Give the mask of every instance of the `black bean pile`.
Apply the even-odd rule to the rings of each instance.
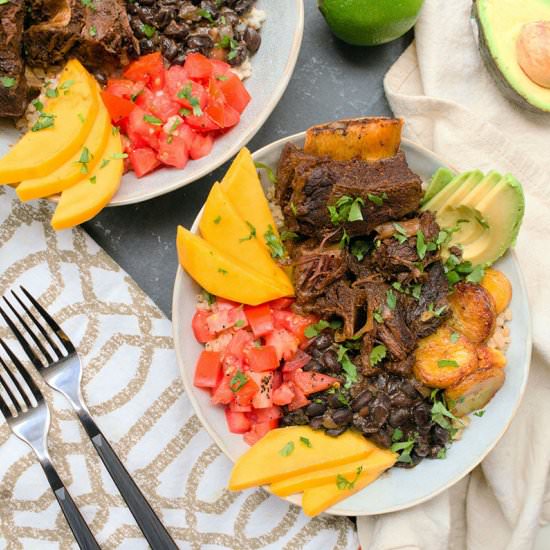
[[[168,63],[183,64],[187,53],[198,52],[206,56],[223,60],[235,67],[241,65],[249,55],[253,54],[260,48],[261,36],[256,30],[244,22],[242,16],[247,14],[254,5],[255,0],[137,0],[126,3],[131,27],[139,42],[141,55],[160,50]]]
[[[450,440],[450,432],[434,421],[432,413],[433,402],[429,390],[421,385],[414,379],[382,371],[374,375],[364,377],[358,373],[358,379],[351,387],[346,388],[341,364],[338,360],[337,348],[330,330],[325,330],[311,342],[306,352],[311,356],[310,362],[304,367],[304,371],[314,371],[337,377],[342,381],[339,390],[329,390],[308,396],[311,404],[295,411],[290,411],[284,406],[283,426],[308,424],[315,429],[323,429],[328,435],[338,436],[351,427],[357,430],[382,447],[387,448],[401,444],[402,459],[395,465],[405,467],[415,466],[424,458],[443,458],[447,444]],[[358,363],[350,351],[350,359]]]

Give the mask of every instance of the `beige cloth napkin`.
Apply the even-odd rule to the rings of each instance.
[[[170,323],[127,274],[80,229],[55,233],[49,225],[53,207],[43,200],[21,205],[12,188],[0,186],[0,297],[21,283],[40,298],[76,343],[84,363],[83,394],[97,422],[182,549],[190,550],[319,549],[357,550],[358,542],[354,526],[348,518],[324,516],[310,520],[299,509],[259,489],[232,494],[225,489],[231,465],[202,427],[184,393],[173,349]],[[52,459],[103,549],[147,549],[145,540],[66,401],[35,377],[51,407],[52,417],[49,445]],[[73,538],[34,455],[24,443],[15,438],[0,415],[0,550],[47,550],[77,548]],[[0,321],[0,337],[13,340],[4,323]]]
[[[406,118],[405,135],[432,150],[460,169],[496,170],[513,173],[523,184],[526,192],[526,216],[516,248],[529,290],[534,329],[534,351],[528,388],[516,418],[496,448],[470,476],[451,489],[428,502],[406,511],[370,518],[362,518],[357,522],[363,550],[415,549],[524,550],[532,548],[538,525],[550,521],[550,492],[548,485],[550,456],[550,115],[529,113],[515,106],[502,97],[481,61],[470,16],[471,0],[426,0],[415,34],[417,40],[398,60],[385,77],[385,90],[394,114]]]

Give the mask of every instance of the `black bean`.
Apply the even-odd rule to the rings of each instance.
[[[174,39],[181,40],[185,39],[189,33],[189,26],[184,23],[179,23],[174,20],[172,20],[167,26],[164,30],[164,33],[168,36]]]
[[[398,408],[396,409],[391,409],[388,422],[392,427],[396,427],[401,426],[408,422],[410,419],[410,413],[408,409],[402,408]]]
[[[392,406],[397,407],[407,407],[412,406],[413,400],[402,392],[403,391],[398,391],[390,396]]]
[[[328,412],[324,414],[322,423],[325,428],[328,429],[333,429],[338,427],[338,426],[333,419],[329,411],[326,411]]]
[[[158,29],[163,29],[171,22],[172,22],[176,14],[171,10],[167,8],[162,8],[158,10],[155,18],[155,22]]]
[[[323,364],[331,371],[336,372],[342,367],[339,365],[337,353],[334,350],[330,349],[323,354],[322,359]]]
[[[155,49],[155,45],[153,41],[150,39],[146,38],[139,41],[140,51],[143,54],[152,53]]]
[[[137,17],[132,17],[130,20],[130,25],[133,31],[135,37],[138,39],[146,38],[147,35],[145,34],[144,29],[144,25],[142,21]]]
[[[237,48],[232,50],[233,55],[232,59],[228,59],[228,63],[233,66],[238,66],[242,64],[246,60],[248,53],[245,43],[241,43]]]
[[[347,430],[347,426],[342,426],[338,428],[328,429],[327,429],[325,433],[330,436],[333,437],[337,437],[343,433]]]
[[[322,415],[325,411],[327,407],[325,403],[320,403],[312,402],[312,403],[308,405],[305,409],[305,413],[310,417],[314,417]]]
[[[162,36],[160,40],[161,46],[161,50],[165,58],[170,62],[174,60],[178,54],[178,49],[176,43],[172,40],[165,36]]]
[[[335,409],[344,407],[346,406],[345,402],[345,398],[344,398],[339,394],[335,393],[330,395],[329,395],[327,400],[330,407]]]
[[[234,11],[239,15],[243,15],[244,14],[250,10],[253,4],[254,0],[238,0],[233,6]]]
[[[387,448],[391,447],[392,443],[392,431],[387,429],[383,429],[373,435],[370,435],[369,438],[370,439],[377,444],[382,447]]]
[[[259,33],[254,29],[252,27],[248,27],[244,34],[244,40],[248,49],[251,54],[253,54],[257,52],[261,44],[261,37]]]
[[[309,425],[314,429],[321,429],[323,426],[323,416],[318,416],[310,419]]]
[[[373,397],[372,393],[367,390],[357,396],[351,403],[352,411],[357,412],[366,407]]]
[[[303,367],[303,371],[307,371],[321,372],[327,369],[324,367],[318,360],[312,359]]]
[[[436,424],[433,427],[431,431],[432,435],[432,441],[436,444],[441,446],[445,446],[448,442],[450,437],[448,431],[442,427]]]
[[[418,398],[419,394],[416,389],[409,381],[405,380],[401,383],[401,390],[404,394],[413,399]]]
[[[236,26],[239,22],[239,17],[234,11],[229,8],[222,8],[220,12],[220,15],[225,18],[226,23],[232,26]]]
[[[147,6],[152,6],[155,4],[155,0],[140,0],[139,3],[140,5]]]
[[[349,424],[353,419],[353,414],[350,408],[343,408],[342,409],[338,409],[333,412],[332,417],[335,423],[339,426]]]
[[[202,17],[198,8],[191,4],[185,4],[179,9],[177,17],[182,21],[189,22],[199,21]]]
[[[414,421],[420,428],[428,426],[431,424],[431,408],[424,402],[414,408]]]
[[[310,347],[319,350],[323,350],[329,347],[333,343],[333,339],[330,334],[326,333],[321,333],[310,343]]]
[[[209,0],[202,0],[200,4],[201,9],[205,11],[210,13],[213,19],[217,18],[219,14],[219,10],[218,9],[215,1]]]
[[[155,13],[151,8],[147,7],[140,7],[138,10],[138,15],[142,22],[151,26],[155,26]]]
[[[211,49],[214,44],[212,39],[208,36],[195,35],[190,36],[187,40],[187,46],[191,49],[200,51],[204,53]]]

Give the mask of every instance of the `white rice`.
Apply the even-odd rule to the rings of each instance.
[[[255,30],[259,30],[265,21],[267,17],[266,12],[255,7],[253,7],[248,14],[243,17],[243,21],[249,26],[255,29]]]

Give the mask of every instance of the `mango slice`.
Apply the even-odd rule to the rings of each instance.
[[[348,431],[337,438],[330,437],[321,431],[316,431],[306,426],[293,426],[272,430],[240,457],[234,465],[229,482],[229,489],[236,491],[259,485],[277,482],[286,478],[341,464],[352,462],[367,457],[372,450],[372,445],[359,433]],[[309,445],[303,444],[304,439],[308,441]]]
[[[18,185],[16,190],[20,200],[25,201],[45,197],[59,193],[81,180],[88,179],[90,174],[101,158],[108,142],[111,129],[111,123],[109,113],[101,101],[98,113],[90,132],[81,148],[65,163],[51,173],[43,177],[25,180]],[[83,164],[82,159],[89,158],[89,161]]]
[[[241,303],[252,305],[256,305],[291,294],[286,286],[282,287],[275,282],[253,270],[241,262],[227,255],[219,249],[200,237],[179,226],[177,237],[177,248],[180,263],[190,276],[201,286],[211,294]]]
[[[398,455],[388,450],[384,450],[380,449],[379,461],[377,460],[378,466],[368,466],[359,473],[355,472],[351,475],[343,475],[346,481],[339,477],[335,476],[332,482],[305,490],[302,497],[302,506],[305,514],[309,516],[314,516],[324,511],[338,502],[345,499],[361,490],[374,481],[387,469],[391,467],[396,461]]]
[[[248,218],[242,219],[223,192],[219,183],[215,183],[212,188],[205,205],[204,210],[199,226],[202,237],[209,243],[224,251],[224,253],[262,275],[269,278],[279,286],[285,289],[286,295],[293,295],[293,286],[285,272],[280,268],[260,242],[264,238],[258,233],[258,228],[251,223]],[[250,211],[254,210],[254,205],[250,205]]]
[[[57,87],[59,95],[49,100],[44,111],[47,115],[53,116],[53,125],[36,131],[29,130],[10,150],[0,161],[0,184],[14,183],[24,180],[46,176],[70,159],[82,146],[91,129],[99,108],[99,98],[93,78],[77,60],[71,59],[62,71]]]
[[[388,460],[387,452],[379,448],[373,443],[367,441],[373,448],[366,458],[356,461],[306,473],[279,481],[270,485],[270,490],[275,494],[282,497],[301,492],[309,488],[332,483],[338,475],[353,479],[360,468],[362,472],[368,469],[372,470],[382,467],[386,467]]]
[[[279,236],[276,226],[250,151],[243,147],[234,160],[220,184],[221,188],[241,218],[246,219],[256,227],[260,243],[265,246],[264,234],[271,228],[275,235]]]
[[[90,219],[106,206],[119,188],[123,172],[122,143],[118,132],[112,131],[101,161],[89,175],[89,177],[77,183],[62,193],[51,222],[54,229],[59,230],[73,227]]]

